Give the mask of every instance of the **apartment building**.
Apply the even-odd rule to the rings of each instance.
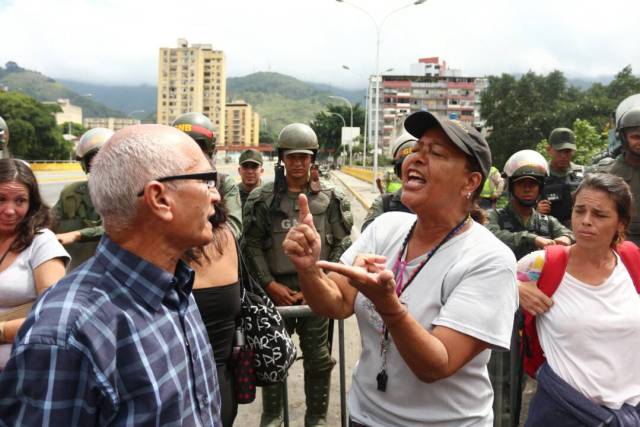
[[[48,105],[58,105],[62,111],[54,113],[57,125],[65,123],[76,123],[80,125],[83,123],[83,116],[82,107],[71,104],[70,99],[60,98],[55,101],[46,101],[41,104]]]
[[[128,126],[141,124],[141,120],[130,118],[108,117],[88,117],[83,119],[83,127],[87,129],[97,128],[98,127],[110,129],[116,131]]]
[[[462,121],[472,125],[482,125],[479,110],[480,96],[482,92],[488,85],[487,79],[469,76],[464,76],[461,70],[448,68],[446,61],[440,61],[438,57],[419,58],[418,64],[411,64],[409,75],[382,75],[380,88],[379,129],[380,140],[384,151],[388,153],[391,144],[402,131],[404,118],[411,113],[420,110],[427,110],[439,116]],[[375,77],[371,83],[375,86]],[[375,90],[370,91],[375,97]]]
[[[242,99],[226,104],[225,123],[225,146],[239,145],[249,147],[258,147],[259,143],[259,117],[258,113],[253,111],[251,106]]]
[[[157,122],[161,124],[170,124],[178,116],[187,112],[201,112],[209,118],[217,129],[219,146],[225,141],[225,118],[226,78],[225,57],[223,51],[213,49],[211,44],[190,44],[184,39],[178,39],[177,48],[160,48],[159,57],[157,95]]]

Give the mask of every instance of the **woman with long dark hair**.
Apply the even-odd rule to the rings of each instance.
[[[53,233],[47,228],[51,226],[51,216],[49,208],[42,201],[35,176],[26,162],[15,159],[0,159],[0,371],[9,357],[12,342],[36,298],[65,275],[65,265],[71,259]]]

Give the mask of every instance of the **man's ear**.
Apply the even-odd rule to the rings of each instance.
[[[172,220],[174,216],[173,206],[175,206],[174,193],[170,192],[166,186],[161,183],[153,181],[147,184],[143,197],[143,201],[149,214],[156,216],[159,220],[168,222]]]

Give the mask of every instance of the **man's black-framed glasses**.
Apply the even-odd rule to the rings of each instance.
[[[160,182],[164,182],[176,180],[198,180],[207,185],[208,190],[216,187],[217,176],[217,172],[213,171],[212,172],[208,172],[188,174],[170,176],[158,178],[153,180]],[[144,194],[144,189],[137,194],[137,198]]]

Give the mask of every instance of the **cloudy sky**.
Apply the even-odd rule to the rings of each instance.
[[[259,71],[277,71],[302,79],[351,88],[364,87],[367,75],[375,72],[376,28],[380,29],[381,69],[394,68],[394,72],[403,73],[420,57],[439,56],[468,75],[478,75],[533,71],[545,73],[557,68],[572,77],[594,77],[614,74],[629,63],[640,74],[640,2],[636,0],[429,0],[415,7],[409,0],[318,0],[88,0],[0,0],[0,65],[10,60],[53,77],[74,79],[96,83],[156,84],[158,48],[175,46],[177,38],[185,38],[191,43],[209,43],[226,53],[228,76],[241,76]],[[384,16],[408,4],[412,6],[389,15],[381,26]],[[342,64],[349,66],[352,71],[342,70]]]

